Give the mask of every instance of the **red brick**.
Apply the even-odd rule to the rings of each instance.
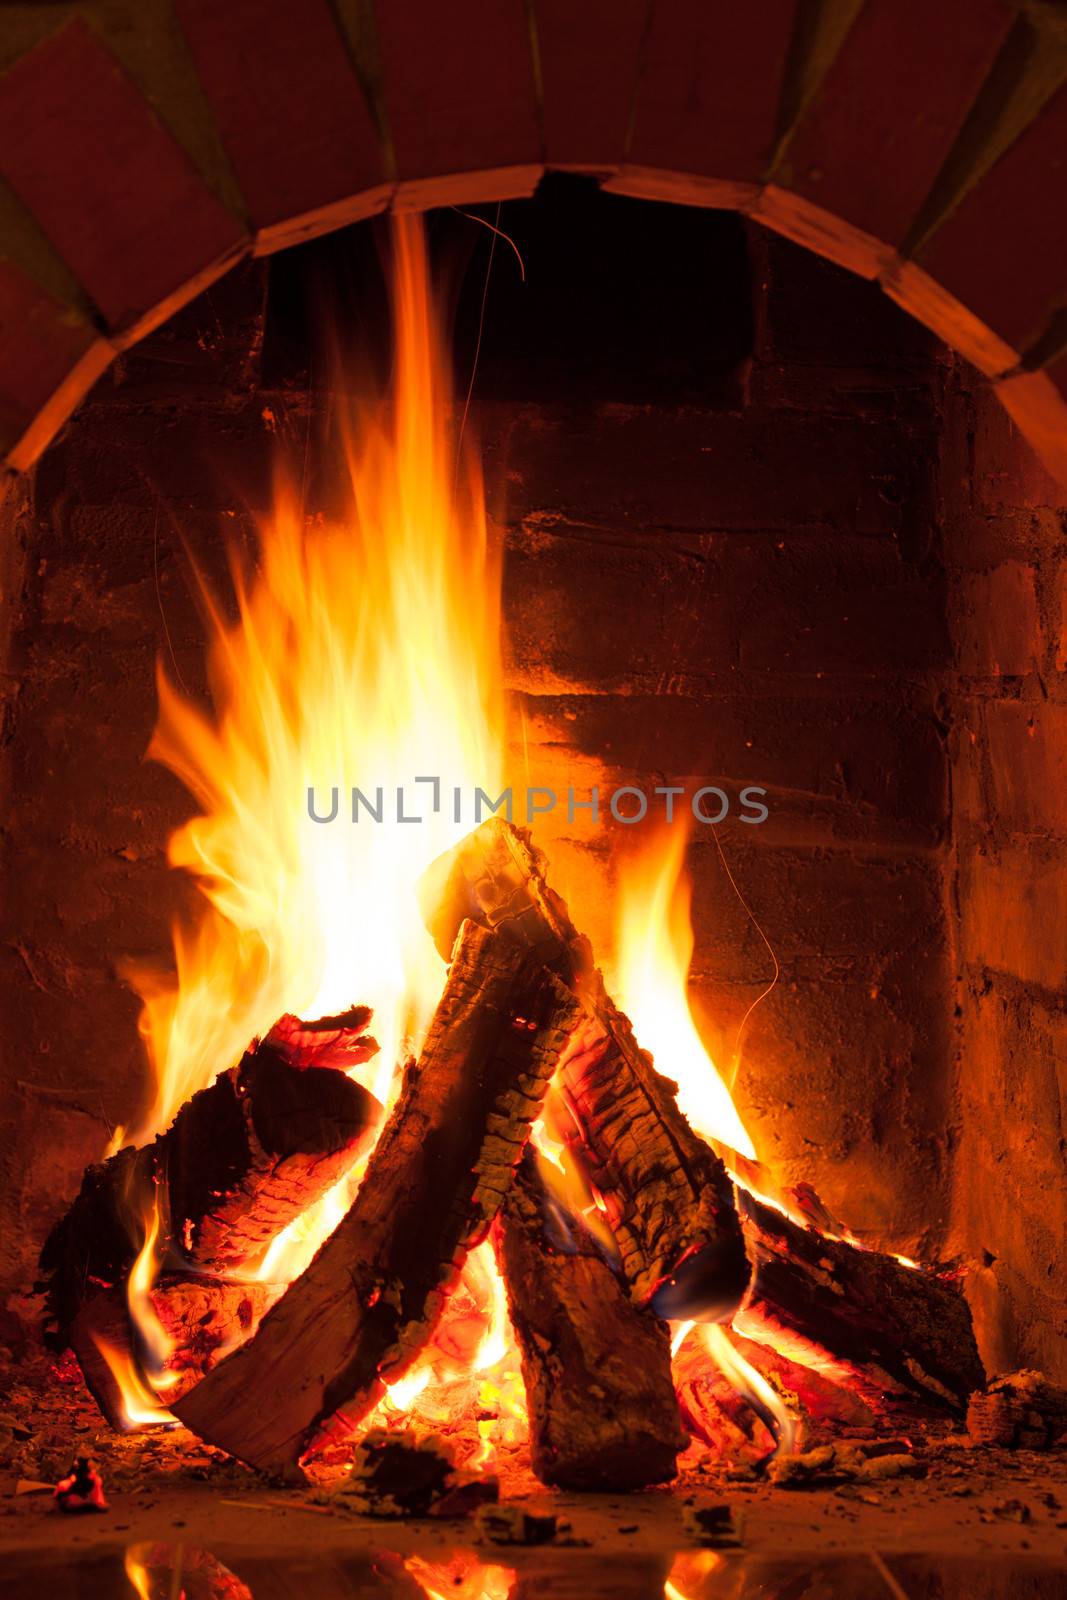
[[[1002,0],[944,0],[933,8],[927,0],[866,0],[815,96],[793,132],[774,180],[888,244],[899,244],[925,197],[1016,15]]]
[[[917,264],[986,323],[1015,350],[1024,353],[1044,331],[1051,312],[1067,290],[1067,210],[1061,199],[1067,172],[1067,88],[1061,88],[1006,152],[964,198],[917,255]]]
[[[1031,840],[961,851],[959,872],[961,948],[965,959],[975,965],[1009,973],[1053,992],[1067,985],[1067,846],[1053,841]]]
[[[636,100],[633,133],[628,159],[631,164],[736,181],[759,182],[772,154],[780,94],[796,11],[796,0],[768,0],[760,6],[717,6],[702,0],[665,0],[654,7]]]
[[[11,263],[0,261],[0,449],[8,466],[21,470],[29,466],[112,358],[115,351],[76,310],[55,300]]]
[[[550,513],[578,523],[623,530],[667,527],[702,532],[732,529],[793,531],[832,526],[863,534],[899,533],[903,508],[921,492],[915,443],[889,421],[870,422],[855,414],[833,415],[785,411],[756,423],[748,414],[691,407],[667,408],[618,405],[566,417],[555,407],[497,403],[481,407],[481,437],[500,460],[511,456],[518,465],[509,475],[506,498],[508,519]]]
[[[648,10],[647,0],[588,0],[576,7],[571,0],[536,0],[535,14],[543,90],[545,157],[549,166],[576,166],[594,169],[615,167],[622,159],[638,70],[639,52]]]
[[[246,243],[242,228],[201,180],[186,154],[158,121],[147,102],[84,22],[75,20],[24,56],[0,78],[0,170],[99,308],[110,331],[133,337],[160,322],[233,263]]]
[[[1067,706],[1046,702],[1028,704],[1015,701],[997,701],[986,706],[985,729],[992,810],[999,825],[1018,833],[1051,833],[1067,838]]]
[[[928,848],[943,839],[947,816],[946,761],[930,711],[876,694],[806,692],[783,675],[757,695],[749,678],[740,692],[735,677],[723,673],[700,684],[666,678],[658,692],[634,689],[620,702],[596,682],[583,694],[524,693],[524,746],[519,756],[536,781],[564,793],[569,783],[584,795],[595,782],[605,797],[617,785],[637,782],[651,792],[658,782],[720,783],[735,797],[746,784],[765,787],[771,816],[759,825],[729,824],[736,836],[756,835],[759,841],[823,844],[853,840]],[[584,816],[577,816],[572,833],[588,839],[592,830]],[[510,686],[530,691],[529,676]]]
[[[422,0],[392,0],[376,9],[385,108],[400,180],[405,183],[471,173],[496,172],[500,194],[533,191],[542,157],[530,37],[523,0],[454,0],[450,5],[425,5]],[[443,203],[450,199],[490,198],[484,177],[473,186],[434,184],[408,191],[408,203]]]
[[[988,572],[963,575],[959,582],[955,631],[960,671],[970,676],[1023,675],[1040,666],[1042,650],[1033,567],[1018,561],[1008,561]]]
[[[176,0],[176,11],[245,200],[259,248],[276,247],[368,214],[385,204],[383,156],[371,116],[327,0],[196,0]]]

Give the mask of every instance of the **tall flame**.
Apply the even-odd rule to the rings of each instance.
[[[635,1035],[652,1054],[659,1070],[678,1083],[680,1107],[696,1131],[752,1159],[756,1152],[726,1085],[698,1033],[687,999],[687,980],[694,944],[691,920],[691,890],[685,871],[687,828],[679,822],[653,835],[646,850],[627,859],[620,870],[616,954],[617,998],[634,1025]]]
[[[143,970],[130,973],[144,1001],[142,1028],[156,1072],[156,1096],[139,1138],[165,1127],[182,1102],[229,1064],[284,1011],[312,1017],[361,1001],[375,1006],[382,1094],[407,1041],[424,1028],[440,991],[443,965],[419,919],[413,885],[427,865],[472,826],[455,819],[451,794],[499,784],[500,772],[499,580],[488,544],[479,473],[471,451],[459,453],[449,425],[452,395],[429,283],[422,223],[408,215],[394,221],[395,370],[391,402],[370,411],[338,395],[346,515],[341,523],[307,518],[292,480],[279,478],[273,513],[259,524],[259,555],[254,571],[233,560],[238,617],[232,622],[204,587],[211,637],[209,672],[214,711],[210,716],[159,672],[159,720],[149,754],[178,774],[202,810],[170,839],[170,861],[193,875],[206,901],[197,926],[175,928],[176,979]],[[351,789],[358,788],[384,820],[376,822],[361,801],[353,823]],[[320,817],[329,817],[336,790],[337,818],[327,825],[310,819],[308,790]],[[398,788],[406,815],[425,818],[418,826],[398,822]]]

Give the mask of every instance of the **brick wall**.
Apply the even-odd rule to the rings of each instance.
[[[954,1160],[952,1224],[955,1244],[976,1265],[970,1292],[991,1367],[1026,1364],[1063,1373],[1064,1289],[1063,1083],[1067,1046],[1067,790],[1067,685],[1065,667],[1065,515],[1061,496],[979,380],[962,368],[948,383],[943,466],[945,557],[949,569],[954,660],[952,691],[952,799],[955,869],[953,900],[959,952],[959,1141]]]
[[[934,342],[868,284],[754,228],[748,239],[755,289],[756,339],[740,402],[724,408],[497,403],[483,407],[482,438],[507,525],[506,589],[512,685],[518,692],[530,771],[556,788],[719,780],[733,794],[747,781],[767,786],[771,818],[759,828],[728,821],[719,832],[726,864],[774,949],[782,977],[747,1025],[736,1092],[761,1152],[784,1177],[813,1181],[856,1230],[902,1250],[939,1249],[947,1216],[951,1040],[943,865],[948,835],[947,734],[939,695],[949,658],[935,482],[941,365]],[[728,1064],[742,1016],[770,979],[772,962],[706,829],[689,848],[697,938],[690,990],[713,1052]],[[583,911],[600,948],[608,947],[612,850],[629,846],[633,829],[546,820],[556,878]]]

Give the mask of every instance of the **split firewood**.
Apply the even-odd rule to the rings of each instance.
[[[968,1435],[976,1445],[1046,1450],[1057,1444],[1067,1429],[1067,1390],[1049,1381],[1042,1373],[1027,1369],[1000,1376],[990,1384],[987,1391],[973,1394],[968,1403],[966,1421]]]
[[[204,1278],[164,1278],[147,1293],[152,1312],[165,1338],[174,1346],[164,1368],[169,1386],[161,1391],[159,1406],[163,1412],[172,1400],[191,1389],[229,1351],[253,1333],[265,1311],[281,1291],[281,1286],[259,1282],[226,1283]],[[140,1377],[144,1365],[137,1332],[132,1324],[123,1286],[106,1289],[84,1301],[67,1332],[69,1347],[77,1357],[86,1385],[106,1420],[118,1432],[130,1426],[120,1374],[132,1375],[144,1392],[144,1404],[147,1409],[152,1392]]]
[[[174,1408],[182,1421],[199,1435],[255,1466],[293,1476],[300,1458],[337,1436],[347,1435],[412,1363],[428,1338],[456,1281],[468,1250],[485,1238],[509,1184],[558,1059],[576,1024],[579,1003],[554,977],[513,943],[470,922],[461,928],[445,988],[418,1062],[410,1064],[396,1105],[384,1128],[352,1207],[310,1265],[266,1316],[253,1340],[223,1362]]]
[[[371,1013],[365,1007],[312,1025],[286,1016],[242,1060],[185,1103],[168,1130],[141,1149],[128,1147],[86,1171],[79,1196],[50,1234],[40,1257],[51,1343],[62,1349],[84,1300],[125,1281],[155,1216],[159,1231],[154,1253],[175,1267],[223,1277],[247,1270],[276,1234],[344,1176],[372,1137],[382,1110],[373,1096],[340,1069],[369,1059],[378,1048],[365,1030]]]
[[[543,1483],[570,1489],[625,1491],[673,1479],[678,1454],[687,1444],[672,1386],[669,1331],[651,1312],[635,1307],[592,1234],[558,1204],[541,1179],[532,1151],[528,1149],[494,1227],[494,1244],[506,1288],[511,1319],[520,1347],[529,1418],[533,1469]]]
[[[836,1368],[841,1381],[853,1381],[877,1406],[893,1393],[910,1396],[936,1408],[962,1412],[972,1391],[985,1381],[967,1302],[957,1284],[930,1271],[908,1267],[894,1257],[825,1236],[739,1190],[739,1206],[747,1243],[755,1268],[754,1284],[736,1326],[747,1336],[785,1349],[795,1360]]]
[[[766,1458],[778,1444],[773,1418],[757,1412],[709,1354],[696,1328],[675,1352],[671,1367],[683,1422],[690,1432],[730,1460],[760,1460]],[[809,1447],[840,1436],[841,1432],[871,1433],[878,1424],[879,1416],[851,1382],[835,1383],[820,1371],[793,1361],[770,1345],[757,1343],[728,1328],[722,1335],[742,1359],[755,1369],[778,1394],[795,1423],[799,1438]]]
[[[666,1317],[727,1317],[739,1306],[750,1276],[730,1179],[720,1158],[691,1128],[677,1104],[677,1085],[656,1071],[650,1056],[637,1045],[629,1021],[609,997],[586,940],[573,927],[562,899],[547,885],[544,858],[526,834],[500,819],[491,819],[431,866],[419,888],[424,917],[440,948],[453,934],[461,916],[473,916],[531,951],[570,984],[584,1001],[585,1016],[562,1063],[563,1086],[575,1118],[577,1144],[619,1243],[622,1264],[634,1299]]]

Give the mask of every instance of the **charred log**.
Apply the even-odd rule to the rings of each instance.
[[[340,1018],[325,1019],[326,1026],[285,1018],[239,1062],[185,1104],[168,1130],[142,1149],[128,1148],[86,1171],[78,1198],[51,1232],[40,1257],[51,1341],[62,1347],[85,1299],[124,1282],[145,1238],[146,1220],[158,1213],[161,1227],[157,1257],[170,1253],[172,1264],[223,1277],[249,1265],[277,1233],[338,1180],[370,1139],[381,1108],[371,1095],[337,1068],[368,1059],[378,1048],[365,1032],[369,1011],[360,1007]]]
[[[630,1023],[608,995],[587,941],[572,926],[564,903],[547,884],[544,859],[524,833],[495,818],[481,826],[430,868],[420,888],[424,916],[439,946],[453,935],[459,916],[472,916],[532,952],[571,985],[584,1001],[585,1019],[563,1061],[563,1084],[576,1120],[578,1152],[604,1201],[608,1220],[618,1238],[623,1266],[634,1299],[665,1316],[726,1317],[739,1306],[750,1276],[730,1179],[719,1156],[693,1132],[677,1104],[677,1086],[656,1071],[651,1057],[636,1044]]]
[[[797,1361],[830,1359],[844,1381],[851,1380],[878,1405],[894,1393],[911,1396],[932,1407],[964,1413],[969,1395],[985,1381],[967,1303],[958,1286],[937,1273],[903,1265],[895,1257],[826,1237],[739,1190],[739,1205],[746,1239],[756,1269],[753,1288],[737,1326],[745,1335],[786,1349]]]
[[[731,1182],[720,1158],[690,1127],[676,1102],[677,1087],[656,1071],[650,1056],[638,1047],[628,1020],[607,996],[597,972],[594,976],[595,1020],[567,1054],[561,1067],[564,1091],[575,1118],[574,1140],[580,1159],[602,1199],[634,1300],[665,1318],[725,1319],[739,1306],[748,1284],[750,1272]]]
[[[533,1469],[544,1483],[570,1489],[623,1491],[672,1480],[687,1437],[680,1424],[671,1375],[670,1338],[666,1326],[648,1310],[636,1308],[591,1233],[558,1206],[544,1186],[528,1149],[494,1229],[496,1252],[507,1289],[510,1317],[520,1346],[530,1425]]]
[[[292,1476],[301,1457],[338,1434],[349,1432],[383,1395],[383,1380],[399,1378],[415,1358],[436,1322],[469,1248],[484,1238],[511,1181],[530,1127],[579,1011],[578,1002],[557,980],[510,942],[469,922],[461,928],[446,985],[420,1059],[408,1067],[401,1094],[378,1142],[353,1206],[309,1267],[265,1317],[255,1338],[221,1364],[174,1409],[192,1431],[256,1466]]]

